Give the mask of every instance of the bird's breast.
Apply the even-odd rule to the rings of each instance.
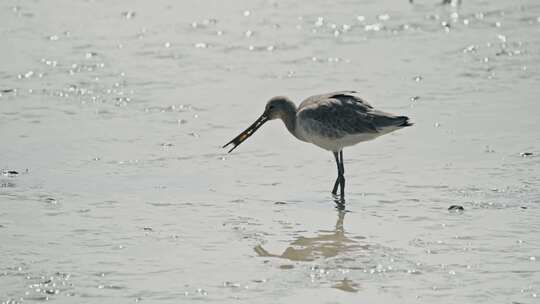
[[[298,132],[305,142],[309,142],[319,147],[329,151],[338,152],[344,148],[344,147],[354,145],[360,142],[372,140],[378,136],[378,133],[364,133],[350,134],[344,131],[325,124],[323,124],[315,120],[306,119],[298,121]]]

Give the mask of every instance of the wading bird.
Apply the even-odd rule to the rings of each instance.
[[[345,188],[343,153],[343,148],[365,141],[371,140],[377,137],[411,125],[407,116],[398,116],[374,109],[370,104],[355,95],[356,91],[342,91],[313,96],[306,99],[297,107],[289,98],[282,96],[274,97],[267,102],[264,112],[254,123],[223,147],[233,145],[229,153],[248,138],[268,120],[281,119],[290,133],[298,139],[315,145],[333,153],[337,165],[338,175],[331,194],[337,195],[338,188],[340,188],[340,196],[344,200]]]

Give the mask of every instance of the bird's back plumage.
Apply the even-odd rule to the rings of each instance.
[[[307,140],[325,149],[334,151],[359,142],[373,139],[379,136],[410,125],[408,117],[404,116],[398,116],[378,110],[361,98],[354,95],[356,91],[342,91],[338,92],[312,96],[303,101],[298,108],[297,115],[297,120],[298,126],[303,137]]]

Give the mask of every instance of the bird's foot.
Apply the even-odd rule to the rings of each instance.
[[[336,209],[341,210],[345,210],[345,204],[346,204],[345,200],[343,196],[333,195],[333,200],[336,205]]]

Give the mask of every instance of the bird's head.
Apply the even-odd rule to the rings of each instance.
[[[292,101],[286,97],[281,96],[277,96],[270,99],[266,104],[265,109],[263,113],[254,123],[232,140],[223,147],[225,147],[231,144],[234,146],[229,150],[229,154],[231,152],[238,146],[253,134],[259,128],[267,121],[279,118],[283,119],[287,115],[295,115],[296,107]]]
[[[270,99],[267,103],[263,114],[270,120],[284,117],[290,111],[295,108],[294,104],[289,98],[282,96],[277,96]]]

